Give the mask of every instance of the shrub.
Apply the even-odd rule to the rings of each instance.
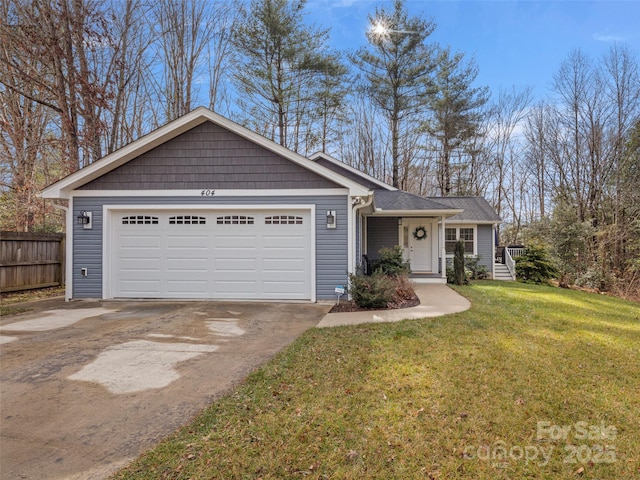
[[[516,262],[516,275],[519,280],[530,283],[536,283],[540,284],[547,283],[553,278],[557,278],[559,274],[558,270],[553,263],[546,249],[539,245],[533,245],[526,248],[521,256],[517,257]]]
[[[454,253],[453,266],[453,279],[452,283],[458,285],[463,285],[468,283],[468,282],[465,270],[465,244],[463,240],[459,240],[455,245]]]
[[[409,263],[404,261],[402,247],[396,245],[391,248],[383,248],[378,251],[378,257],[373,261],[371,266],[373,272],[380,271],[384,274],[393,276],[405,274],[409,274],[410,270]]]
[[[480,257],[466,257],[465,262],[465,268],[467,272],[467,275],[470,280],[477,280],[488,279],[489,275],[486,265],[480,265],[479,263]]]
[[[384,308],[394,300],[395,287],[395,283],[392,278],[380,271],[376,271],[370,276],[349,274],[350,287],[349,290],[352,298],[359,307],[369,309]]]
[[[360,308],[373,309],[387,308],[391,304],[400,304],[415,297],[415,293],[413,285],[406,274],[390,276],[385,274],[380,271],[376,271],[370,276],[352,274],[349,276],[350,284],[349,290],[352,298]]]
[[[415,297],[415,290],[413,284],[405,273],[401,275],[398,275],[393,278],[394,282],[394,303],[400,303],[409,300]]]

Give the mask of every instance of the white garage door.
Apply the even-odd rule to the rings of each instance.
[[[113,212],[111,218],[111,280],[110,297],[145,298],[291,299],[311,299],[312,270],[311,263],[311,216],[309,211],[185,211],[163,212]]]

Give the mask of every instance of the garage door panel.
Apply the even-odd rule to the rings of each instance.
[[[236,212],[235,211],[199,211],[197,215],[187,211],[158,212],[138,212],[134,215],[114,212],[112,224],[114,229],[111,293],[114,297],[179,298],[286,299],[311,299],[311,230],[313,226],[308,212],[291,214],[283,211]],[[124,224],[124,216],[128,218],[129,224]]]
[[[160,291],[160,280],[155,281],[138,279],[126,280],[124,279],[120,281],[120,289],[123,294],[130,294],[130,296],[143,297],[148,296],[152,298],[157,298],[156,294]]]
[[[300,272],[304,273],[306,270],[306,259],[302,258],[265,258],[263,261],[263,272]]]
[[[205,258],[167,258],[167,270],[177,272],[208,272],[207,264],[208,260],[205,256]]]
[[[257,272],[257,259],[253,258],[216,258],[214,264],[216,272],[225,272],[242,271]]]
[[[265,298],[276,299],[281,298],[286,295],[290,299],[306,299],[307,297],[302,294],[291,294],[291,292],[300,291],[304,285],[304,282],[265,282],[263,294]]]
[[[161,248],[162,238],[160,234],[151,236],[149,235],[144,235],[128,234],[120,236],[120,244],[121,248],[126,249],[151,249],[155,248],[157,249]]]
[[[208,249],[208,241],[209,239],[207,235],[193,236],[179,235],[170,235],[167,239],[167,248],[172,249]]]
[[[129,258],[121,258],[119,263],[121,271],[126,272],[131,271],[160,272],[160,259],[156,257],[142,258],[131,257]]]
[[[256,290],[257,282],[254,280],[241,280],[225,279],[225,280],[214,281],[216,291],[220,292],[223,296],[231,294],[232,295],[244,295],[246,299],[246,292]]]
[[[242,235],[233,236],[229,235],[215,235],[215,249],[256,249],[258,244],[256,236]]]
[[[169,296],[179,297],[185,294],[194,295],[206,295],[208,292],[208,282],[205,280],[195,281],[197,280],[187,280],[183,281],[177,280],[168,280],[166,283],[166,291]]]

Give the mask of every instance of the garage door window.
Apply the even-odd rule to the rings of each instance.
[[[217,217],[217,225],[254,225],[254,217],[249,216],[235,215],[229,215]]]
[[[169,225],[202,225],[206,224],[206,217],[185,215],[180,216],[173,216],[169,218]]]
[[[158,217],[152,216],[134,215],[132,216],[127,216],[122,218],[122,225],[158,225]]]
[[[299,216],[277,215],[265,217],[265,225],[291,225],[295,224],[299,225],[303,224],[303,218]]]

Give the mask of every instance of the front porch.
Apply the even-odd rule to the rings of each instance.
[[[425,216],[420,217],[398,216],[371,216],[362,218],[361,251],[368,256],[369,260],[374,261],[378,256],[378,252],[384,248],[392,248],[398,246],[402,248],[404,261],[409,263],[411,270],[410,278],[417,283],[446,283],[446,254],[444,250],[445,241],[442,226],[445,217]]]

